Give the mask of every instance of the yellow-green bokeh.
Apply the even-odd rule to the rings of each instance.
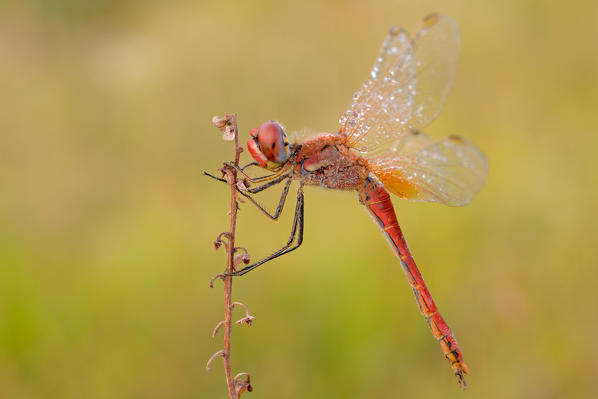
[[[28,0],[0,4],[0,398],[225,398],[224,373],[219,359],[208,374],[204,363],[223,343],[209,336],[223,314],[223,287],[207,288],[210,277],[224,268],[224,254],[213,250],[212,240],[228,226],[228,190],[201,175],[231,157],[231,147],[211,125],[211,116],[236,111],[243,137],[265,119],[280,119],[291,131],[305,127],[334,132],[338,118],[368,71],[387,28],[395,23],[413,32],[423,16],[434,10],[452,15],[461,25],[462,50],[457,77],[443,114],[426,132],[434,137],[460,133],[484,150],[491,166],[487,184],[469,207],[457,208],[394,201],[400,221],[414,255],[445,318],[453,328],[472,373],[468,392],[462,394],[419,312],[396,259],[354,194],[307,188],[305,245],[295,252],[235,281],[233,298],[247,304],[256,319],[253,326],[233,329],[233,372],[250,372],[255,388],[248,398],[370,398],[387,397],[556,398],[590,398],[598,376],[597,257],[598,85],[598,4],[593,1],[551,2],[529,1],[197,1],[151,2]],[[291,205],[277,223],[265,219],[253,208],[242,203],[237,239],[257,260],[285,242],[290,229]],[[273,206],[277,193],[264,193],[263,202]]]

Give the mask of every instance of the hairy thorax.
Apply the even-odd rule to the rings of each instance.
[[[351,152],[344,142],[344,137],[331,134],[322,134],[306,140],[297,154],[295,174],[308,185],[319,185],[327,188],[348,190],[355,189],[363,185],[369,173],[368,169],[362,159]]]

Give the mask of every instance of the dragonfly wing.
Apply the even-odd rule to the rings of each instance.
[[[468,204],[476,193],[480,190],[485,181],[488,167],[486,159],[479,149],[464,139],[456,136],[452,136],[436,141],[420,133],[411,133],[406,135],[386,154],[368,160],[369,166],[387,189],[402,198],[417,201],[439,202],[451,206],[460,206]]]
[[[455,77],[457,67],[460,44],[460,37],[458,25],[453,19],[447,16],[432,14],[424,19],[424,25],[416,34],[414,39],[417,64],[417,79],[414,110],[409,121],[409,127],[414,130],[420,130],[426,127],[440,114]]]
[[[459,46],[459,33],[457,23],[448,16],[434,14],[425,18],[423,27],[417,32],[414,39],[410,39],[406,32],[397,28],[392,28],[386,38],[370,74],[360,89],[355,93],[351,107],[340,119],[340,133],[345,135],[350,146],[363,153],[371,153],[398,139],[404,134],[424,127],[437,117],[441,110],[455,75]]]
[[[415,94],[415,59],[412,42],[405,30],[393,27],[386,36],[378,56],[368,77],[360,88],[353,96],[353,101],[350,109],[343,114],[339,121],[341,134],[345,134],[349,145],[361,152],[367,152],[387,142],[393,141],[397,134],[405,130],[405,125],[410,117]]]

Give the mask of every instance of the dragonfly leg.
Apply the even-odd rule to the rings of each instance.
[[[253,183],[259,183],[264,181],[268,181],[270,179],[274,177],[279,176],[279,174],[273,174],[256,178],[252,178],[247,175],[247,174],[241,171],[245,168],[243,168],[233,167],[238,170],[237,171],[242,173],[245,178],[249,181]],[[217,177],[210,174],[206,172],[203,173],[203,174],[216,180],[223,182],[227,182],[226,179]],[[278,182],[280,181],[279,179]]]
[[[256,194],[277,184],[288,178],[290,182],[290,176],[289,174],[285,174],[260,186],[249,188],[246,191],[252,194]]]
[[[292,180],[289,175],[284,177],[288,179],[283,189],[279,203],[274,214],[271,214],[250,195],[238,189],[237,190],[241,195],[248,199],[261,211],[267,216],[273,220],[277,220],[282,212]],[[255,192],[259,192],[273,185],[273,184],[268,183],[263,186],[269,186],[264,188],[258,187],[262,189]],[[247,190],[250,192],[252,190]]]
[[[294,219],[290,237],[286,244],[280,249],[269,256],[253,264],[232,273],[229,275],[236,276],[241,276],[263,264],[280,256],[290,252],[296,249],[301,245],[303,240],[304,218],[304,203],[303,186],[301,183],[298,191],[297,200]],[[291,245],[295,239],[297,238],[296,244]]]
[[[258,183],[270,180],[276,178],[288,170],[288,166],[286,165],[280,168],[280,170],[272,174],[260,177],[251,177],[243,170],[247,167],[252,165],[252,163],[246,165],[242,168],[229,162],[226,162],[225,165],[235,169],[239,173],[245,177],[249,182],[254,183]]]
[[[257,181],[264,181],[275,176],[279,174],[280,173],[273,173],[273,174],[257,177],[252,178],[252,180]],[[240,168],[241,171],[245,172],[245,170],[249,167],[254,166],[259,167],[262,171],[263,169],[258,163],[254,161],[247,164],[241,167]],[[246,174],[243,175],[246,176]]]
[[[254,194],[262,191],[270,187],[279,183],[285,179],[290,177],[290,174],[284,174],[260,186],[253,187],[245,191]],[[226,179],[214,176],[207,172],[203,172],[204,175],[214,179],[223,182],[227,182]],[[238,191],[242,193],[239,189]]]
[[[204,171],[203,173],[204,175],[214,179],[221,182],[225,182],[226,184],[227,180],[226,179],[214,176]]]
[[[251,166],[255,166],[260,165],[256,162],[254,161],[252,162],[251,162],[247,164],[242,167],[241,166],[241,170],[243,170],[243,171],[247,168]]]
[[[258,193],[279,183],[285,179],[289,179],[288,180],[283,190],[279,203],[273,215],[268,211],[248,194],[236,187],[237,192],[246,198],[268,217],[276,221],[280,215],[285,203],[288,192],[292,181],[291,176],[287,175],[283,175],[276,179],[264,184],[260,186],[248,189],[247,192],[254,194],[254,193]],[[227,182],[226,179],[217,177],[210,174],[204,171],[204,175],[205,175],[219,181],[223,182]]]

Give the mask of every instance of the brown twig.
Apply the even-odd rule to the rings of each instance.
[[[214,337],[220,328],[224,325],[224,348],[213,355],[208,362],[206,369],[209,371],[210,365],[215,358],[219,356],[223,357],[224,368],[229,395],[229,399],[238,399],[245,390],[252,391],[249,375],[242,372],[233,378],[231,370],[231,352],[230,348],[232,327],[232,310],[235,305],[241,305],[246,310],[246,317],[236,323],[243,322],[250,325],[254,318],[249,314],[246,306],[232,301],[232,278],[230,274],[236,270],[236,266],[242,262],[249,263],[249,256],[246,250],[240,247],[235,247],[235,236],[238,205],[237,192],[236,188],[238,184],[237,177],[237,169],[226,165],[220,169],[231,189],[230,216],[230,231],[220,233],[214,243],[216,249],[224,245],[227,256],[226,274],[219,274],[213,277],[210,282],[210,288],[216,279],[221,279],[224,284],[224,309],[225,317],[223,321],[219,322],[213,332]],[[224,118],[213,117],[213,124],[223,132],[223,140],[234,141],[235,152],[234,165],[238,168],[240,155],[242,149],[238,144],[238,128],[235,114],[231,115],[225,114]],[[235,256],[238,250],[244,251],[240,254]],[[239,379],[244,376],[248,377],[244,380]]]

